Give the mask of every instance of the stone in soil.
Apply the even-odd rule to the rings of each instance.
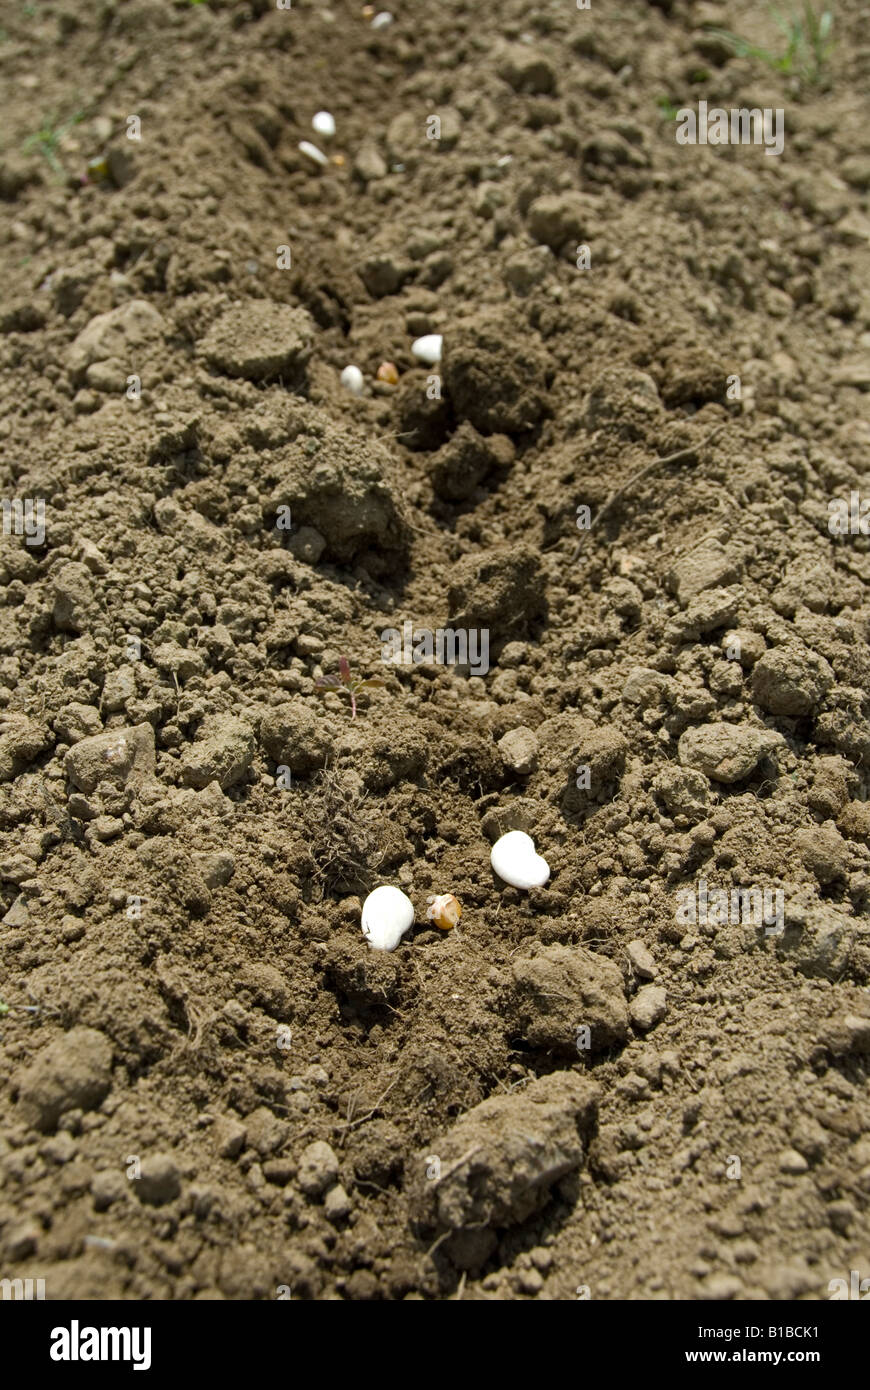
[[[67,776],[74,787],[88,795],[94,792],[98,786],[107,781],[123,784],[131,777],[145,777],[153,774],[155,769],[155,751],[154,730],[151,724],[144,722],[134,726],[118,727],[79,741],[67,752],[64,763]]]
[[[88,367],[92,364],[112,359],[126,365],[141,359],[143,349],[160,343],[166,331],[166,323],[157,309],[149,301],[134,299],[93,318],[78,335],[67,353],[67,365],[74,381],[81,381]],[[131,373],[136,368],[130,366]]]
[[[338,1181],[339,1169],[338,1159],[332,1147],[323,1141],[314,1141],[303,1150],[299,1160],[298,1183],[302,1191],[310,1198],[318,1198]]]
[[[539,747],[537,738],[533,730],[523,726],[508,731],[499,741],[498,748],[506,769],[521,776],[528,776],[538,767]]]
[[[659,972],[652,955],[642,940],[634,939],[627,944],[626,951],[631,965],[636,975],[643,979],[652,980]]]
[[[743,781],[755,771],[762,759],[782,743],[782,738],[774,732],[745,725],[720,723],[700,725],[687,729],[679,740],[678,755],[682,765],[700,772],[713,780],[727,785]]]
[[[632,1024],[643,1033],[650,1030],[663,1019],[667,1011],[667,998],[665,988],[649,984],[642,987],[630,1002],[629,1007]]]
[[[718,540],[710,539],[692,550],[675,562],[668,577],[668,586],[684,607],[703,590],[715,588],[719,589],[737,582],[740,576],[741,567],[738,561],[728,553]]]

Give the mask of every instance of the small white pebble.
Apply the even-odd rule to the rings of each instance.
[[[310,142],[303,141],[298,144],[299,151],[312,161],[322,166],[327,166],[329,163],[327,156],[316,146]]]
[[[340,377],[341,385],[353,394],[358,396],[362,394],[364,389],[364,377],[362,371],[356,366],[351,364],[345,367],[341,373]]]
[[[83,1238],[83,1244],[89,1248],[105,1251],[111,1251],[115,1249],[116,1242],[113,1238],[89,1234]]]
[[[385,885],[377,888],[365,899],[362,908],[362,930],[372,948],[390,951],[396,949],[402,937],[414,923],[415,911],[410,899],[399,889],[393,886]]]
[[[416,339],[412,345],[411,350],[416,359],[428,365],[435,365],[440,362],[443,348],[443,335],[437,334],[429,334]]]
[[[312,120],[312,127],[317,134],[327,139],[332,138],[336,132],[336,123],[334,118],[330,112],[326,111],[319,111],[314,116]]]
[[[385,29],[393,23],[394,16],[389,12],[383,11],[375,15],[371,22],[371,28],[375,30],[380,30]]]

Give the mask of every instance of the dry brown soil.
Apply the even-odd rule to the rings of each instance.
[[[867,5],[837,3],[836,46],[820,83],[778,73],[710,35],[715,23],[776,46],[764,8],[751,3],[404,3],[379,31],[354,3],[125,0],[4,2],[0,16],[0,402],[6,531],[0,554],[0,1277],[44,1277],[49,1298],[208,1299],[828,1299],[831,1279],[870,1276],[870,802],[870,549],[861,530],[832,534],[829,506],[870,485],[870,146]],[[449,665],[383,665],[380,632],[404,624],[489,630],[492,668],[479,676]],[[674,113],[699,103],[785,109],[786,147],[678,145]],[[395,953],[372,952],[360,931],[360,902],[378,882],[404,888],[418,920]],[[522,893],[493,878],[490,842],[510,828],[529,830],[553,870],[547,886]],[[701,883],[782,902],[779,924],[679,915]],[[356,720],[343,693],[316,686],[340,660],[384,684],[361,692]],[[338,123],[323,169],[298,151],[323,107]],[[427,896],[456,894],[464,915],[452,934],[426,925]],[[13,500],[45,503],[45,536],[16,534]],[[441,367],[415,364],[412,340],[443,333]],[[338,382],[348,362],[367,379],[359,398]],[[382,361],[398,367],[398,385],[374,381]]]

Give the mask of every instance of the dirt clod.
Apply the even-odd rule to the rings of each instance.
[[[265,381],[280,375],[290,388],[300,386],[311,353],[313,325],[309,315],[302,309],[260,301],[250,301],[231,306],[212,326],[199,344],[198,350],[207,363],[217,371],[254,382]]]
[[[24,1121],[43,1133],[54,1130],[63,1113],[74,1110],[89,1112],[99,1106],[108,1093],[111,1085],[112,1048],[108,1040],[102,1033],[90,1028],[73,1028],[50,1044],[22,1073],[17,1081],[20,1114]]]
[[[626,1040],[628,1029],[628,1018],[621,974],[615,965],[582,949],[553,945],[544,948],[531,957],[518,959],[513,963],[508,1015],[513,1025],[530,1047],[552,1050],[569,1055],[587,1050],[600,1051]]]
[[[523,1221],[548,1200],[553,1185],[581,1165],[596,1124],[598,1091],[593,1082],[570,1072],[537,1079],[522,1094],[490,1097],[471,1110],[431,1146],[439,1160],[432,1179],[424,1175],[428,1160],[419,1157],[416,1167],[423,1175],[415,1178],[411,1206],[412,1218],[436,1230],[463,1231],[475,1226],[500,1227]]]

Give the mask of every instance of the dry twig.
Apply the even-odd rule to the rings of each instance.
[[[700,441],[665,457],[655,459],[609,496],[579,540],[569,563],[574,563],[580,556],[586,539],[599,524],[603,518],[625,494],[632,490],[654,472],[664,466],[695,459],[701,450],[722,432],[727,422],[723,422],[718,425]]]

